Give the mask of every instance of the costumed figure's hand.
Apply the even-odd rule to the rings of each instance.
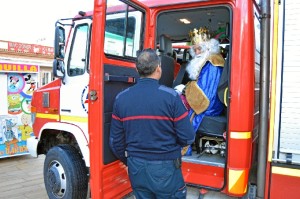
[[[181,151],[181,155],[184,156],[188,150],[189,149],[189,145],[184,147],[183,147]]]
[[[174,88],[175,90],[178,94],[182,94],[183,90],[185,87],[185,85],[181,84],[179,85],[178,85]]]

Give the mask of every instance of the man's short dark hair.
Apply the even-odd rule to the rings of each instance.
[[[152,49],[145,49],[138,53],[138,54],[136,66],[138,72],[140,76],[145,77],[151,75],[160,64],[160,59],[156,53],[156,51]]]

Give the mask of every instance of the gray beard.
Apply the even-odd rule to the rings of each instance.
[[[202,68],[206,62],[207,60],[207,55],[205,54],[201,54],[196,56],[190,61],[190,62],[187,67],[186,70],[188,72],[190,80],[197,80]]]

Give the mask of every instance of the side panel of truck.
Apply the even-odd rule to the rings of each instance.
[[[273,60],[272,91],[272,97],[270,134],[271,136],[270,143],[274,147],[269,149],[269,164],[270,173],[269,184],[270,188],[269,193],[269,198],[298,198],[300,194],[299,186],[300,182],[300,133],[299,135],[300,125],[299,121],[300,113],[300,106],[299,102],[300,96],[300,92],[299,88],[300,84],[299,78],[300,74],[300,58],[299,54],[300,50],[300,44],[298,36],[300,33],[300,23],[298,19],[298,14],[300,7],[300,1],[284,0],[279,4],[275,3],[274,10],[274,49],[273,56],[278,58]],[[277,35],[278,37],[278,47],[277,44]],[[276,34],[278,30],[278,35]]]

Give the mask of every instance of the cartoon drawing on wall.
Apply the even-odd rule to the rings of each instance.
[[[29,125],[31,122],[31,116],[28,114],[22,114],[21,119],[21,121],[23,125],[19,125],[18,128],[18,129],[21,134],[21,141],[26,141],[27,139],[28,138],[32,136],[33,134],[33,130],[31,126]]]
[[[14,114],[14,115],[18,114],[22,112],[21,107],[21,98],[20,94],[9,94],[7,98],[8,100],[8,113],[10,114]]]
[[[21,94],[25,97],[29,98],[31,97],[33,92],[35,91],[36,87],[36,81],[34,77],[30,74],[25,74],[24,77],[25,82],[26,82],[22,92]]]
[[[12,119],[5,119],[5,125],[3,126],[4,130],[4,136],[6,141],[9,142],[13,140],[13,139],[17,139],[16,138],[15,134],[14,136],[13,127],[17,124],[13,122]]]
[[[23,89],[25,85],[24,79],[22,75],[13,73],[9,75],[8,76],[8,93],[13,94],[20,93]]]
[[[31,99],[27,98],[23,98],[22,102],[21,103],[21,108],[23,112],[23,113],[30,114],[31,112]]]
[[[7,88],[4,91],[3,96],[5,95],[4,99],[7,103],[0,103],[7,112],[4,111],[3,115],[0,115],[0,158],[21,155],[29,153],[27,147],[27,138],[33,136],[33,130],[31,118],[31,101],[33,92],[37,89],[38,71],[39,67],[38,66],[22,64],[5,64],[11,67],[12,71],[2,71],[2,73],[0,69],[0,74],[5,74],[1,76],[5,81],[1,85]]]
[[[18,85],[19,79],[17,76],[10,76],[9,79],[10,79],[10,83],[9,88],[12,90],[16,90],[18,86],[17,83]]]
[[[3,142],[5,143],[6,149],[6,153],[11,155],[15,153],[15,150],[12,149],[17,148],[18,148],[18,141],[16,133],[17,133],[16,129],[16,125],[17,123],[13,120],[15,119],[3,119],[2,122],[1,127],[2,125],[2,130]]]

